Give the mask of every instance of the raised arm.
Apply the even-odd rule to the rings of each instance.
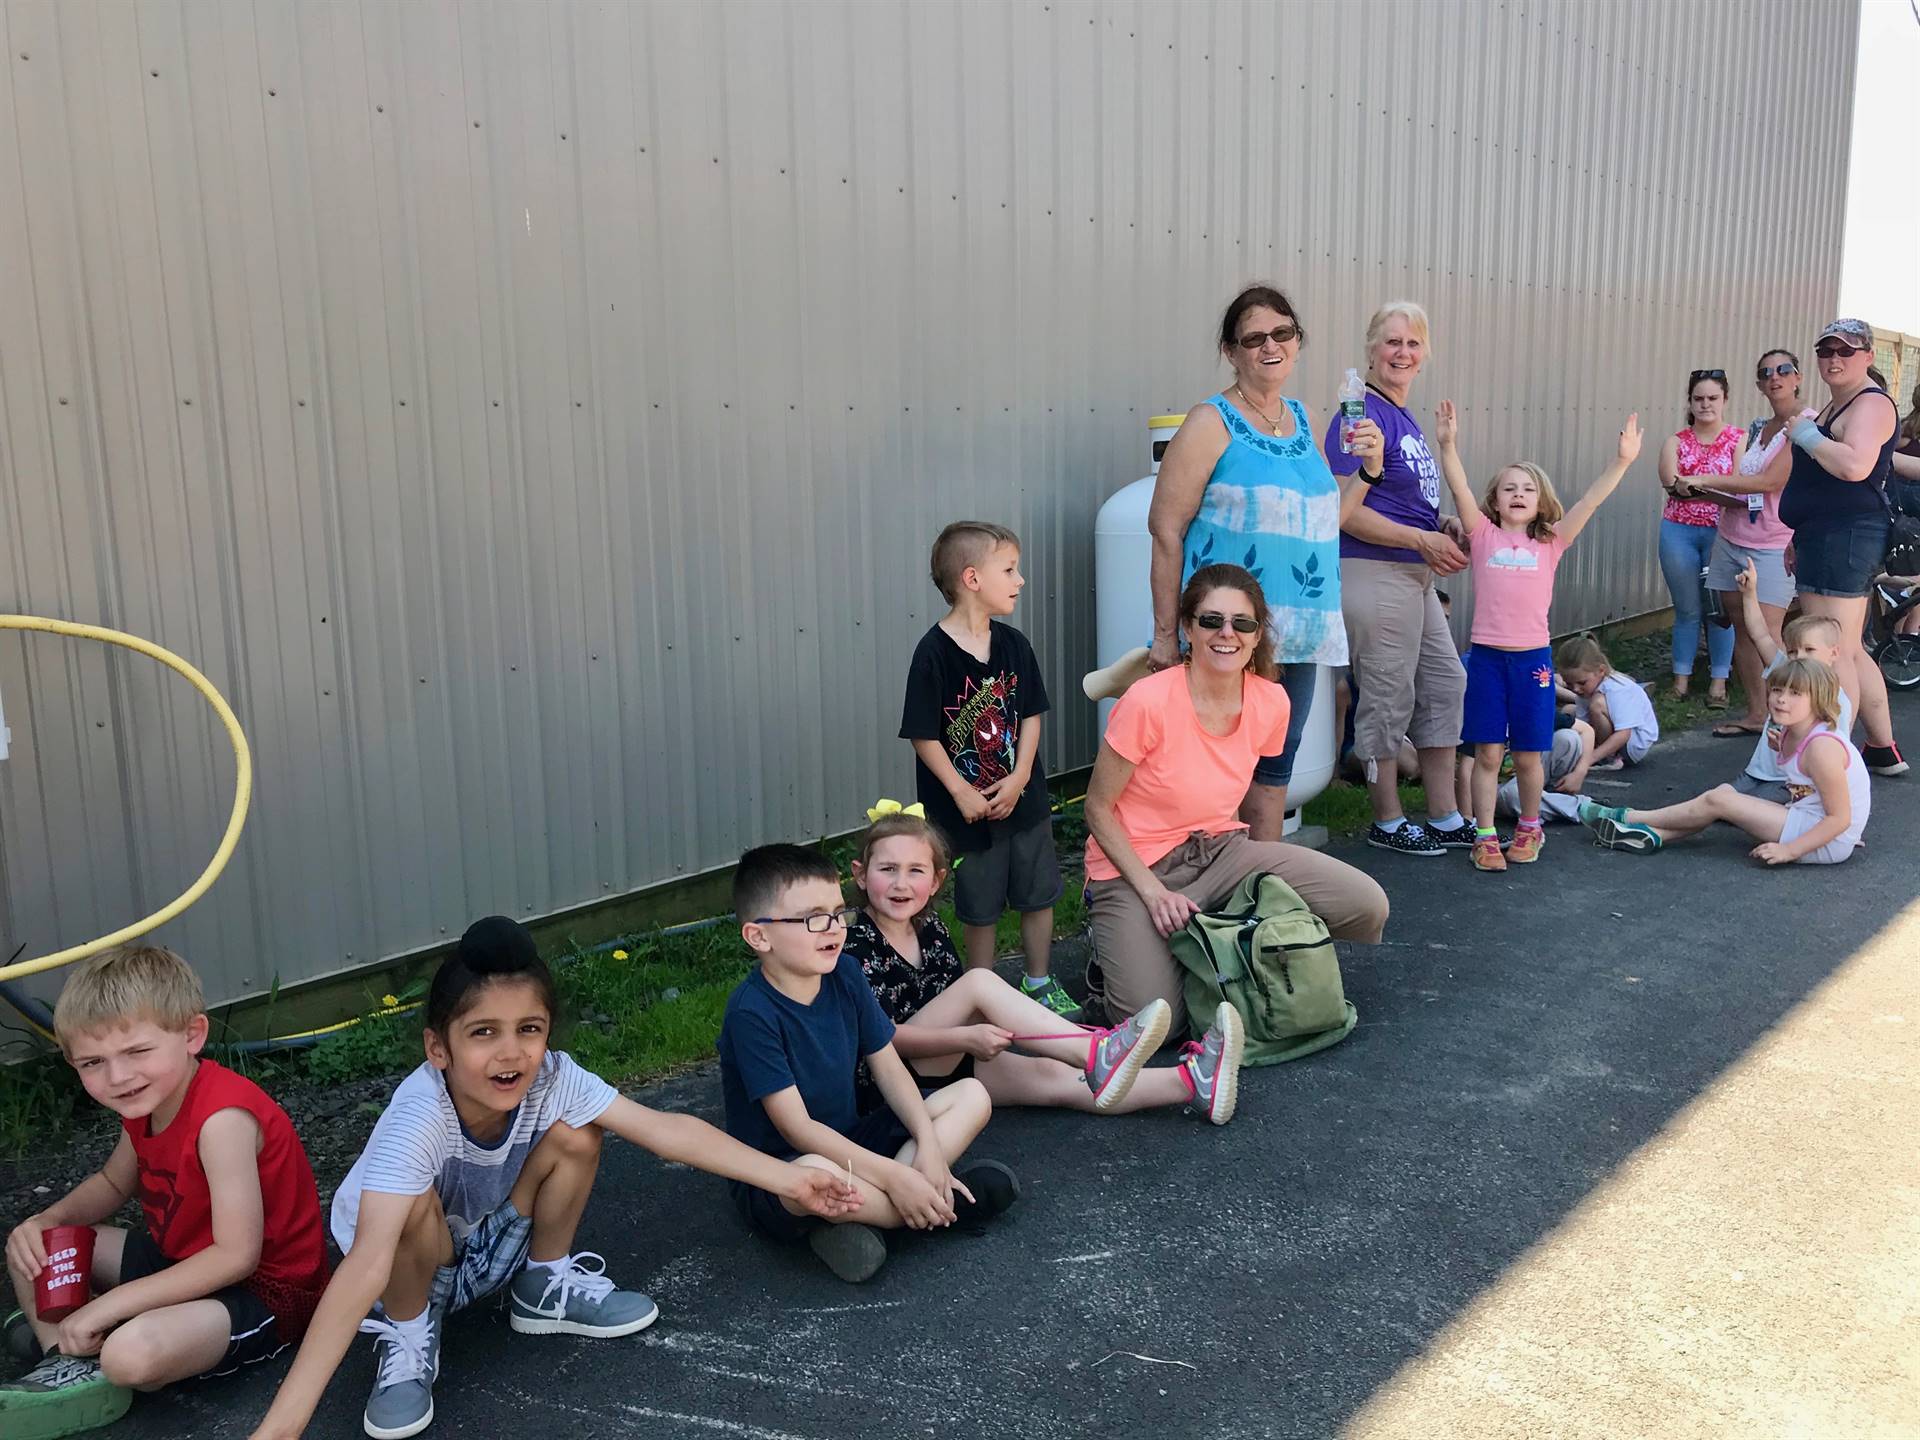
[[[1564,545],[1570,545],[1582,531],[1600,506],[1609,497],[1640,452],[1642,437],[1636,413],[1629,416],[1620,432],[1613,460],[1568,512],[1555,530]]]
[[[1183,422],[1163,456],[1148,517],[1151,540],[1150,584],[1155,624],[1150,658],[1161,669],[1178,662],[1178,605],[1186,530],[1197,514],[1207,484],[1229,440],[1224,423],[1211,403],[1197,406]]]
[[[1439,461],[1461,521],[1469,535],[1475,527],[1480,514],[1479,501],[1468,478],[1457,448],[1458,431],[1457,408],[1452,400],[1442,400],[1436,410],[1436,441],[1439,447]]]
[[[1757,569],[1751,557],[1746,557],[1742,572],[1736,576],[1736,585],[1741,595],[1741,618],[1746,635],[1762,659],[1763,669],[1771,663],[1775,649],[1775,642],[1765,620],[1757,593]]]

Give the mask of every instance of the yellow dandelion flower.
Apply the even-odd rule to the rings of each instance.
[[[617,949],[612,952],[612,958],[618,961],[624,961],[628,959],[628,952],[623,949]]]
[[[398,997],[392,994],[387,994],[382,996],[382,1005],[387,1008],[395,1008],[401,1003]]]

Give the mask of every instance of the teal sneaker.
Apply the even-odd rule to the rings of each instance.
[[[0,1433],[8,1440],[53,1440],[110,1424],[123,1416],[131,1406],[132,1390],[109,1383],[96,1359],[68,1357],[56,1350],[48,1352],[32,1370],[19,1379],[0,1386]]]
[[[1023,979],[1020,988],[1023,995],[1038,1002],[1063,1019],[1077,1022],[1086,1015],[1083,1007],[1053,976],[1047,975],[1038,986],[1030,985]]]
[[[1594,824],[1596,843],[1603,847],[1638,854],[1653,854],[1663,847],[1663,840],[1656,831],[1644,824],[1603,816]]]
[[[658,1318],[658,1306],[644,1294],[617,1290],[605,1272],[604,1258],[592,1252],[580,1252],[559,1272],[528,1268],[515,1277],[510,1287],[510,1326],[516,1332],[526,1334],[566,1334],[600,1338],[622,1337],[646,1328]],[[590,1260],[599,1262],[599,1269],[589,1269],[580,1262]]]
[[[1582,799],[1575,808],[1578,822],[1590,827],[1596,827],[1601,820],[1623,821],[1626,813],[1625,808],[1604,806]]]

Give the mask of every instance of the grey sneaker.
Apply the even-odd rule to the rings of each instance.
[[[432,1388],[438,1374],[441,1319],[436,1311],[430,1326],[428,1339],[423,1347],[386,1318],[372,1317],[361,1322],[359,1329],[375,1337],[376,1377],[363,1414],[363,1429],[374,1440],[403,1440],[424,1430],[434,1419]]]
[[[865,1282],[885,1264],[888,1253],[884,1237],[873,1227],[858,1223],[824,1224],[809,1234],[809,1244],[814,1254],[842,1281],[855,1284]]]
[[[1416,857],[1425,858],[1446,854],[1446,848],[1423,827],[1411,821],[1406,821],[1397,830],[1389,831],[1376,823],[1369,827],[1366,838],[1370,846]]]
[[[1171,1006],[1163,999],[1157,999],[1116,1027],[1094,1031],[1086,1071],[1086,1082],[1093,1094],[1096,1111],[1104,1113],[1120,1103],[1131,1088],[1142,1066],[1157,1050],[1165,1038],[1171,1023]]]
[[[0,1434],[11,1440],[52,1440],[112,1423],[126,1413],[133,1397],[130,1389],[109,1383],[95,1359],[68,1357],[56,1350],[48,1352],[24,1377],[0,1386]]]
[[[599,1338],[621,1337],[645,1329],[658,1318],[658,1306],[644,1294],[616,1290],[606,1273],[604,1257],[589,1251],[573,1256],[566,1268],[557,1273],[532,1269],[523,1270],[510,1284],[510,1325],[514,1331],[525,1334],[567,1334]],[[582,1261],[598,1261],[597,1269],[588,1269]]]
[[[1223,1125],[1232,1119],[1237,1103],[1238,1076],[1244,1048],[1244,1024],[1231,1003],[1222,1002],[1217,1009],[1213,1022],[1200,1042],[1188,1045],[1181,1067],[1192,1093],[1192,1103],[1213,1125]]]

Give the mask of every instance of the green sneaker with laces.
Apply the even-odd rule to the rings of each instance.
[[[53,1440],[109,1424],[123,1416],[131,1405],[132,1393],[128,1388],[109,1383],[96,1359],[70,1358],[56,1350],[47,1353],[35,1367],[20,1379],[0,1386],[0,1433],[8,1440]]]
[[[1052,975],[1043,977],[1038,985],[1033,984],[1026,978],[1021,981],[1021,993],[1045,1006],[1055,1014],[1065,1020],[1078,1021],[1084,1017],[1084,1008]]]

